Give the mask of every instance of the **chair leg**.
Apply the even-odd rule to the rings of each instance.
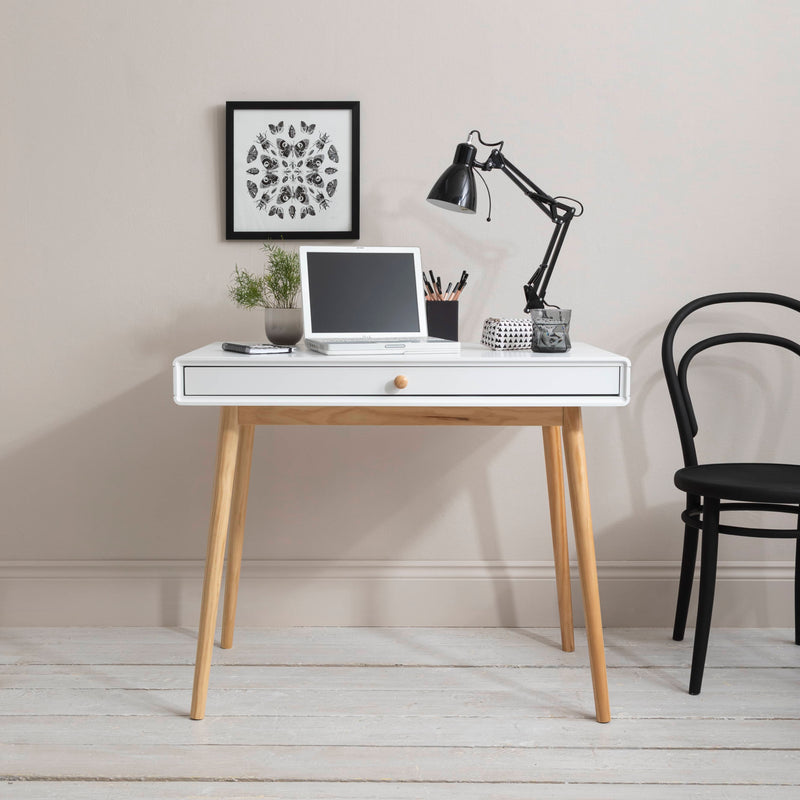
[[[800,536],[796,541],[795,573],[794,592],[795,628],[795,643],[800,646]],[[798,528],[800,531],[800,513],[798,516]]]
[[[716,576],[719,529],[719,499],[705,497],[703,507],[703,523],[701,553],[701,563],[697,618],[691,670],[689,694],[695,695],[700,694],[707,651],[713,606]]]
[[[674,641],[682,641],[684,637],[692,589],[695,569],[698,540],[698,530],[687,525],[685,529],[680,577],[679,582],[678,597],[674,623],[673,636]]]

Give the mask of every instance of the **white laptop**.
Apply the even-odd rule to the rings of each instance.
[[[420,253],[418,248],[300,246],[300,257],[305,341],[308,349],[332,355],[418,353],[456,353],[460,351],[460,343],[428,336]]]

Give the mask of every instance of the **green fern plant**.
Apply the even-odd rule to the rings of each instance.
[[[228,288],[230,299],[238,306],[248,309],[259,307],[270,308],[295,308],[301,285],[299,255],[295,252],[290,252],[277,245],[264,243],[263,248],[267,256],[267,263],[261,276],[236,266]]]

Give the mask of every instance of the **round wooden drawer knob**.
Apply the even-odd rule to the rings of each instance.
[[[394,385],[399,389],[405,389],[408,385],[408,378],[404,375],[398,375],[394,380]]]

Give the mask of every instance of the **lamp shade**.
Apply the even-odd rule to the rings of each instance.
[[[461,143],[457,147],[452,165],[446,169],[436,182],[428,195],[427,200],[433,204],[446,209],[466,213],[476,214],[476,187],[473,166],[477,151],[473,144]]]

